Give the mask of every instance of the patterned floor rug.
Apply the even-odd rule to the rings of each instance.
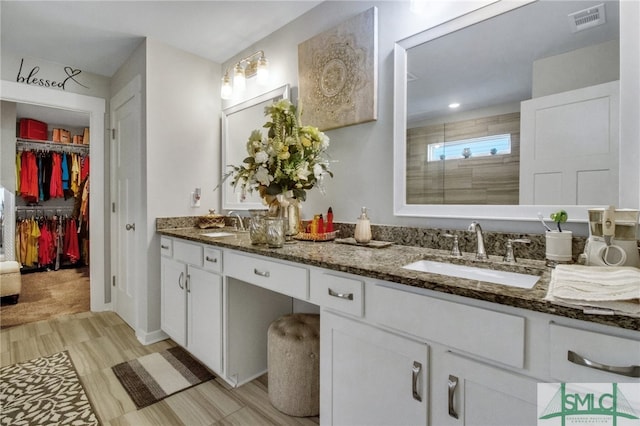
[[[38,358],[33,360],[4,367],[0,369],[0,424],[23,425],[98,425],[99,422],[91,406],[67,351],[63,351],[50,356]]]
[[[214,375],[188,353],[180,347],[174,347],[167,350],[147,355],[112,367],[114,373],[130,396],[138,409],[148,406],[178,392],[212,379]]]

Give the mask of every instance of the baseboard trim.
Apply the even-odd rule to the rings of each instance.
[[[161,330],[157,330],[149,333],[141,331],[142,330],[136,330],[136,337],[143,345],[147,345],[155,343],[169,338],[169,336]]]

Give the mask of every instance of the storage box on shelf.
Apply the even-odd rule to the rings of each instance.
[[[47,124],[41,121],[36,120],[27,118],[22,118],[19,123],[19,132],[20,138],[36,140],[48,140],[48,135]]]

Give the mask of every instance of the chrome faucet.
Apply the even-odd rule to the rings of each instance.
[[[235,225],[236,230],[245,231],[245,229],[243,221],[241,217],[237,212],[233,211],[229,211],[227,216],[231,216],[235,215],[236,219],[236,227]]]
[[[476,260],[485,260],[488,258],[487,254],[485,250],[483,236],[481,227],[479,223],[474,221],[468,226],[468,231],[475,232],[477,239],[477,245]]]

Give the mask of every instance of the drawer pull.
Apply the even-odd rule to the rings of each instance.
[[[161,248],[165,250],[168,250],[170,247],[171,246],[165,245],[161,245]]]
[[[420,402],[423,400],[418,390],[418,378],[421,372],[422,368],[422,364],[414,360],[412,370],[412,394],[414,399]]]
[[[622,366],[624,367],[616,366],[611,366],[593,361],[583,357],[572,351],[568,351],[567,360],[578,365],[586,366],[586,367],[603,371],[635,378],[640,378],[640,365]]]
[[[449,375],[448,382],[448,412],[449,416],[458,419],[459,417],[454,407],[454,397],[455,393],[458,383],[458,377],[451,375]]]
[[[213,258],[209,256],[206,256],[205,260],[208,262],[215,263],[219,262],[217,258]]]
[[[259,271],[258,269],[254,268],[254,274],[257,275],[264,277],[269,277],[270,275],[269,271]]]
[[[354,298],[353,293],[340,293],[334,292],[330,287],[328,290],[328,294],[331,296],[348,300],[353,300]]]

